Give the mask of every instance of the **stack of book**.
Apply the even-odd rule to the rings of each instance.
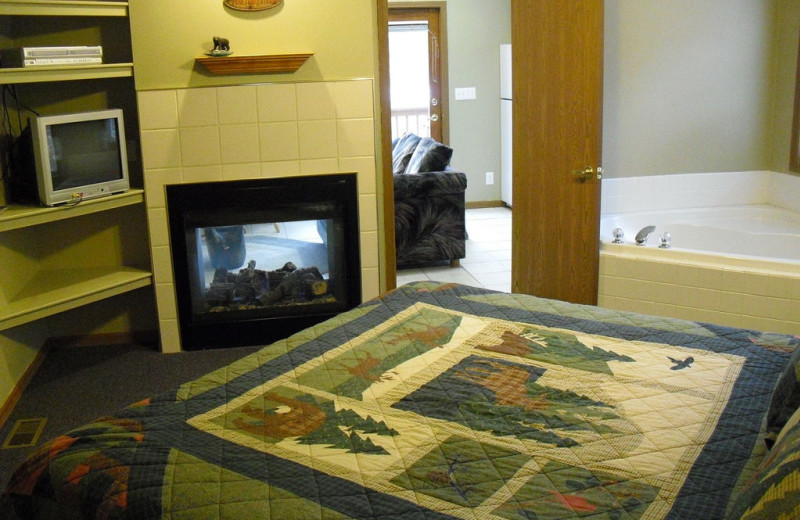
[[[70,65],[95,64],[102,64],[102,46],[94,45],[90,46],[67,46],[45,47],[24,47],[5,49],[0,49],[0,67],[7,68]]]

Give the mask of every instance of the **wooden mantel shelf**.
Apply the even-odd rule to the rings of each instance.
[[[260,73],[292,73],[299,69],[314,53],[297,54],[265,55],[239,56],[199,57],[195,60],[202,64],[211,74],[237,74]]]

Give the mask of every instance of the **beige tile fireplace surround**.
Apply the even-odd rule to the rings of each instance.
[[[360,236],[363,298],[368,299],[379,294],[376,175],[372,79],[303,83],[261,84],[141,91],[138,96],[142,151],[152,259],[162,350],[167,353],[181,350],[174,289],[164,189],[165,185],[243,179],[285,177],[345,172],[358,172]]]

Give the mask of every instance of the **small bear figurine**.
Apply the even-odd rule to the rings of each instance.
[[[226,52],[230,51],[229,39],[215,36],[212,39],[214,44],[214,48],[212,49],[212,53],[219,53]]]

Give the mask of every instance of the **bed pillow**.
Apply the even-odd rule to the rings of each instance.
[[[729,510],[726,520],[771,520],[800,518],[800,408],[789,419],[776,440],[775,445],[758,467],[754,475],[743,491],[736,496]]]
[[[422,138],[412,133],[407,132],[393,143],[392,152],[392,168],[394,174],[400,174],[405,173],[408,165],[415,150]]]
[[[788,419],[800,406],[800,347],[796,347],[785,370],[779,378],[773,393],[767,417],[767,430],[770,432],[779,432],[786,423]]]
[[[407,166],[406,173],[415,173],[443,171],[448,166],[453,153],[453,149],[428,137],[421,139],[414,152]]]

